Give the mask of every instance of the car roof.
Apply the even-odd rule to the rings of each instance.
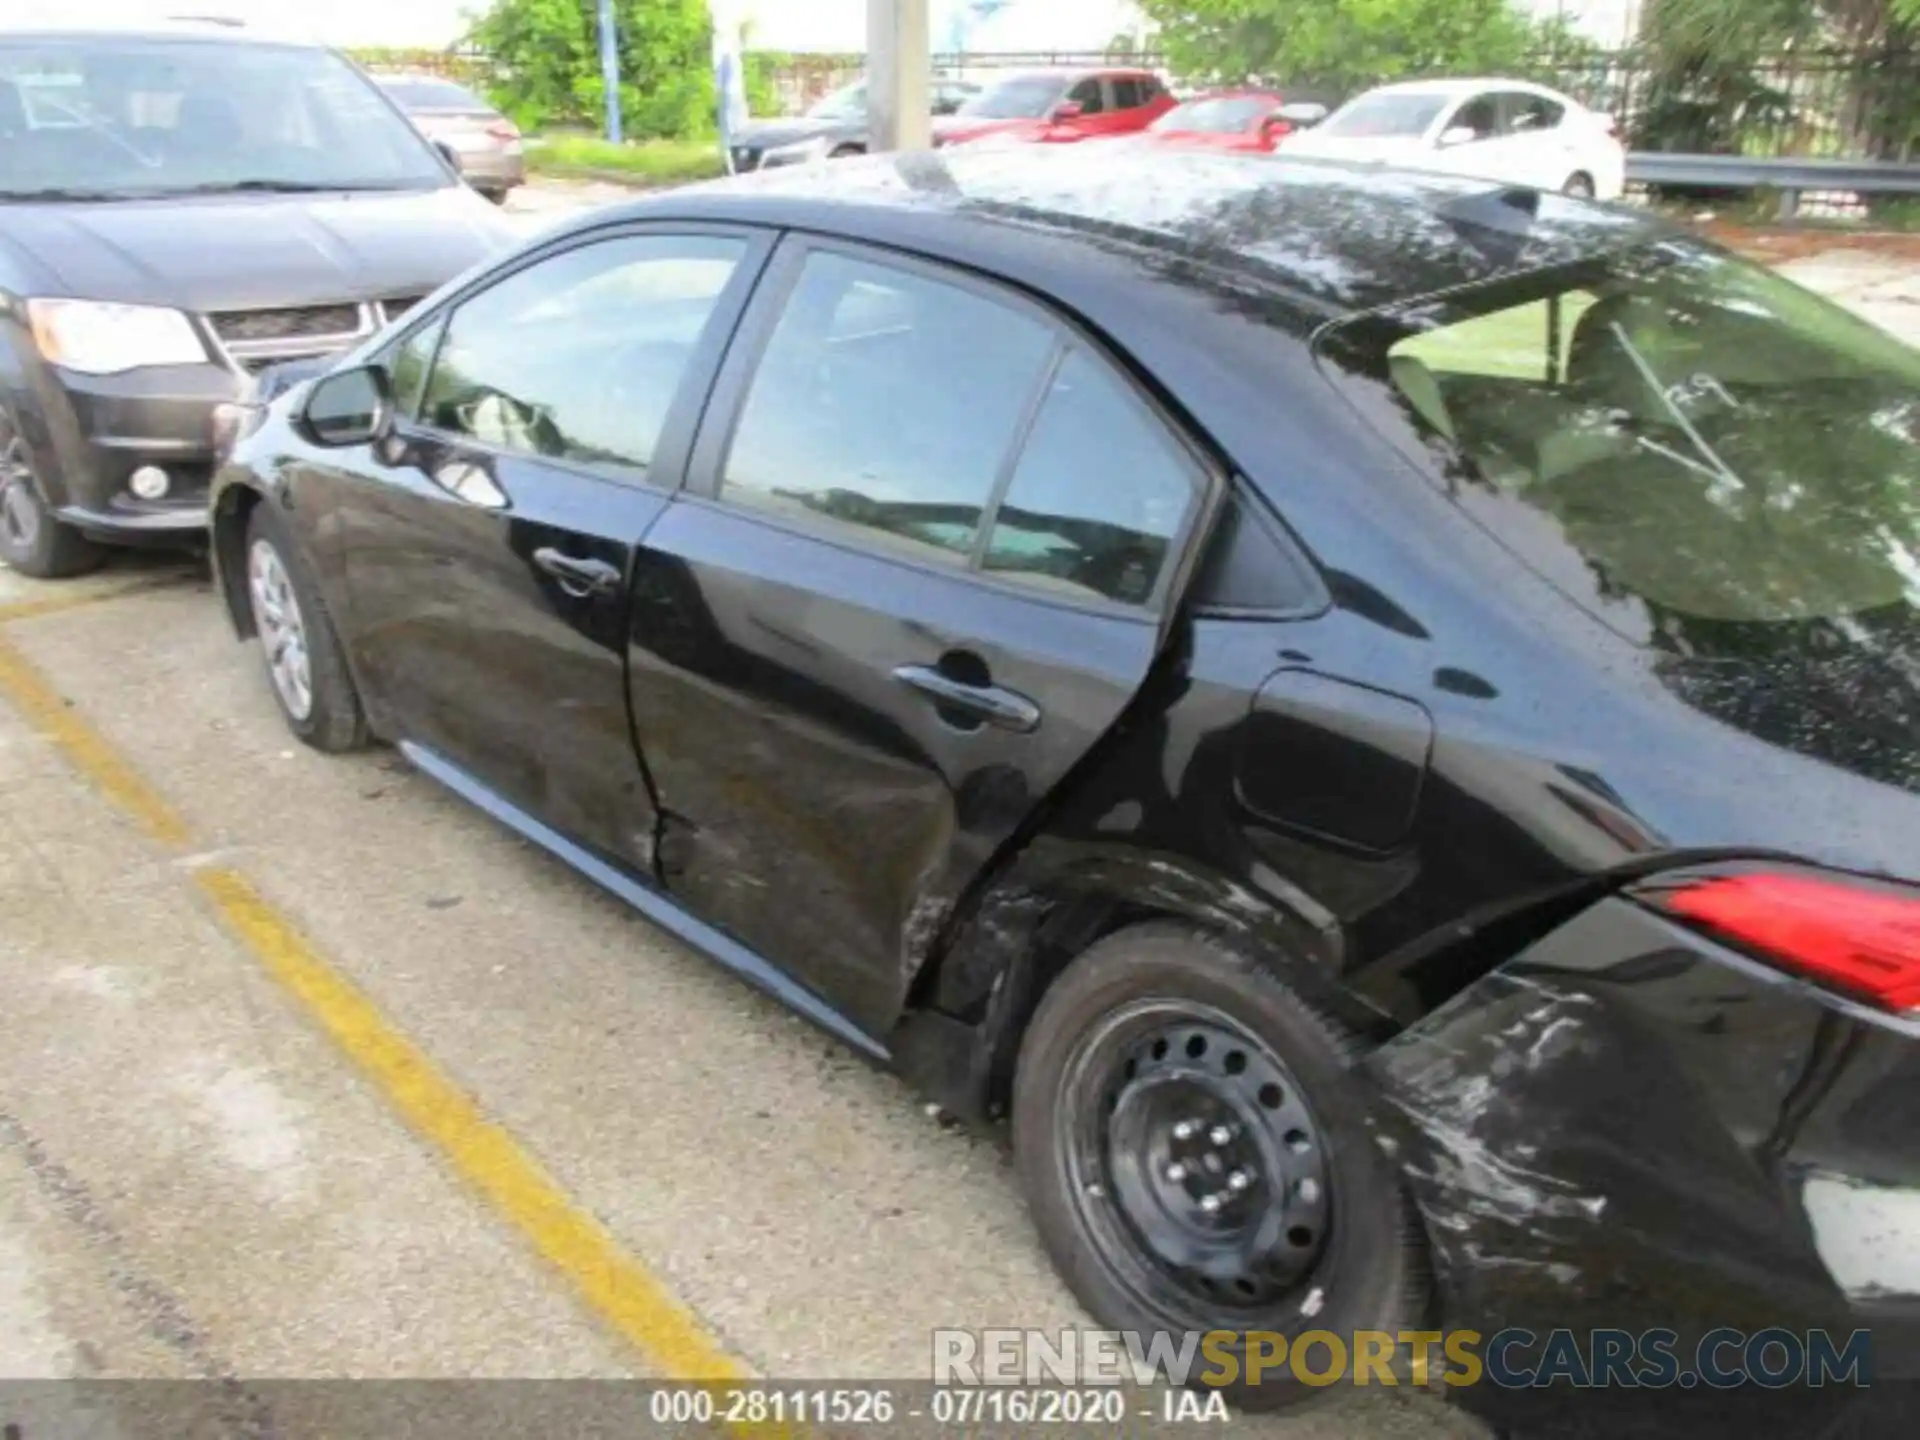
[[[262,26],[231,19],[213,11],[198,11],[186,0],[175,15],[116,18],[109,16],[76,17],[66,12],[73,8],[71,0],[66,6],[44,5],[0,14],[0,39],[67,41],[91,39],[186,40],[328,48],[312,34],[292,27]]]
[[[1645,214],[1475,180],[1285,155],[1175,154],[1119,143],[1105,146],[962,147],[845,159],[826,166],[787,167],[679,188],[600,213],[605,216],[729,219],[875,241],[990,269],[987,253],[1004,258],[1007,277],[1057,293],[1117,254],[1130,256],[1137,283],[1180,283],[1171,276],[1205,274],[1238,288],[1290,296],[1322,321],[1671,233],[1672,225]],[[1531,198],[1538,220],[1500,198],[1504,193]],[[586,228],[601,217],[586,217],[569,228]]]
[[[1515,77],[1480,76],[1444,78],[1396,82],[1371,88],[1357,98],[1381,94],[1419,94],[1452,97],[1461,97],[1491,89],[1522,91],[1552,96],[1564,100],[1570,98],[1560,92],[1534,82]]]

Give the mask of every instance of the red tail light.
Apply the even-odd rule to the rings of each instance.
[[[1920,1011],[1920,898],[1854,885],[1842,879],[1765,873],[1708,878],[1647,897],[1672,915],[1748,947],[1813,980],[1892,1012]]]
[[[503,119],[487,126],[486,132],[490,137],[503,141],[510,141],[522,139],[521,131],[511,122]]]

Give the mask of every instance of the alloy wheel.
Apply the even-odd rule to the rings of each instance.
[[[1147,1000],[1122,1008],[1085,1037],[1066,1066],[1064,1092],[1068,1142],[1061,1157],[1071,1197],[1113,1275],[1142,1303],[1187,1328],[1211,1328],[1238,1315],[1248,1321],[1267,1314],[1317,1274],[1331,1227],[1333,1205],[1323,1133],[1292,1072],[1270,1047],[1226,1013],[1195,1002]]]
[[[312,714],[313,702],[311,663],[305,621],[285,563],[271,542],[257,537],[250,546],[248,558],[248,581],[254,616],[273,684],[288,715],[297,722],[304,722]]]
[[[30,552],[38,539],[44,520],[35,478],[26,444],[5,419],[0,418],[0,533],[10,550],[20,553]]]

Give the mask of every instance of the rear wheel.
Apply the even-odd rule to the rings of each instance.
[[[275,698],[291,731],[309,746],[334,754],[362,748],[367,740],[367,723],[326,606],[269,503],[261,502],[249,516],[246,540],[246,574],[249,605]]]
[[[42,579],[70,578],[96,568],[105,560],[105,550],[53,516],[46,501],[30,450],[10,411],[0,407],[0,560],[23,574]]]
[[[1596,194],[1595,182],[1592,177],[1583,172],[1578,172],[1568,178],[1563,187],[1563,193],[1580,199],[1593,199]]]
[[[829,159],[839,159],[862,155],[866,153],[865,147],[850,143],[841,145],[831,150]]]
[[[1350,1343],[1354,1330],[1398,1331],[1417,1317],[1425,1300],[1425,1254],[1398,1178],[1371,1138],[1366,1086],[1349,1069],[1352,1040],[1259,961],[1212,937],[1178,924],[1155,922],[1116,933],[1087,950],[1048,991],[1023,1041],[1015,1087],[1013,1122],[1017,1163],[1041,1236],[1068,1285],[1100,1324],[1126,1332],[1229,1332],[1294,1334],[1326,1329]],[[1260,1383],[1227,1385],[1226,1393],[1248,1409],[1275,1409],[1329,1393],[1297,1382],[1284,1364],[1267,1369]]]

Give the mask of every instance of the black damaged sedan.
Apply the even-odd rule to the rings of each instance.
[[[1006,1118],[1035,1221],[1067,1282],[1101,1324],[1132,1331],[1672,1328],[1871,1328],[1882,1374],[1913,1352],[1920,1269],[1920,354],[1785,280],[1649,218],[1524,190],[1270,158],[1028,149],[873,158],[688,189],[592,216],[526,247],[256,413],[215,482],[215,552],[234,625],[257,638],[292,730],[324,751],[392,741],[423,771],[967,1117]],[[1605,1402],[1671,1420],[1681,1392],[1613,1389]],[[1251,1404],[1322,1394],[1271,1372]],[[1511,1409],[1527,1396],[1482,1384],[1459,1398]]]

